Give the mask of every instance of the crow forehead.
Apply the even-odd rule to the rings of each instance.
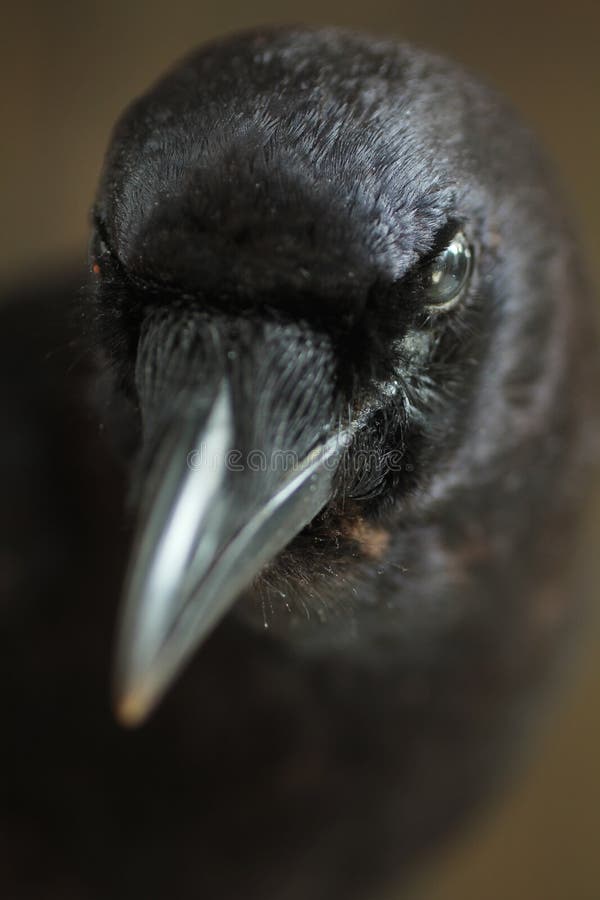
[[[399,67],[395,96],[370,55],[364,60],[359,52],[351,73],[346,60],[315,67],[314,51],[264,49],[260,66],[245,45],[245,54],[219,50],[217,66],[210,52],[193,57],[129,110],[116,133],[101,186],[100,203],[113,243],[123,263],[138,274],[204,286],[245,283],[262,292],[284,288],[310,292],[316,289],[323,298],[339,293],[353,303],[376,281],[396,281],[420,254],[430,249],[432,238],[451,213],[457,184],[448,155],[441,159],[435,131],[428,138],[415,96],[415,79],[405,82]]]
[[[269,294],[284,289],[300,293],[318,293],[323,300],[339,295],[360,301],[375,282],[394,283],[430,246],[430,241],[449,215],[449,197],[436,185],[422,180],[418,190],[413,181],[410,192],[399,189],[392,195],[379,189],[365,164],[360,179],[349,177],[342,163],[335,173],[300,157],[283,144],[257,150],[257,138],[244,135],[221,152],[192,163],[181,157],[176,172],[172,164],[173,155],[141,161],[134,180],[124,190],[118,214],[116,244],[120,259],[133,273],[210,292],[246,284],[248,289]],[[143,192],[135,191],[138,183],[143,181]]]

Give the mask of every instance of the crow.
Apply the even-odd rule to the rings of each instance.
[[[258,29],[213,42],[192,53],[125,111],[113,134],[93,209],[89,269],[15,291],[2,310],[2,523],[3,895],[12,900],[117,900],[207,897],[211,900],[361,900],[402,884],[415,865],[505,782],[580,613],[568,574],[598,445],[597,363],[591,291],[557,181],[534,137],[500,96],[451,62],[406,44],[328,27]]]

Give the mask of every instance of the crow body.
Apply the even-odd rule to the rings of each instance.
[[[4,892],[11,900],[192,897],[305,900],[365,898],[396,881],[497,786],[578,610],[565,581],[597,436],[595,347],[590,292],[554,178],[533,137],[496,94],[447,61],[411,47],[338,30],[285,29],[249,32],[206,46],[184,60],[125,113],[113,135],[94,208],[90,276],[17,298],[3,310],[4,504],[3,695],[6,790],[2,805]],[[159,494],[166,436],[193,419],[205,423],[224,383],[228,386],[235,442],[242,450],[292,450],[303,460],[340,428],[352,433],[325,503],[248,582],[171,692],[141,730],[127,732],[115,723],[109,701],[112,633],[136,516]],[[457,234],[472,254],[472,271],[454,305],[430,303],[428,274]],[[263,509],[278,489],[280,472],[238,478],[213,515],[234,516],[238,531],[249,507]]]

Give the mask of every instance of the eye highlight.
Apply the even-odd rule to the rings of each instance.
[[[429,311],[434,312],[441,312],[451,309],[460,301],[471,276],[473,265],[473,250],[463,232],[459,231],[455,235],[445,249],[424,267],[420,275],[420,283],[424,301]]]

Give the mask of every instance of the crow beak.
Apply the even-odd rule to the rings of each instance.
[[[116,709],[119,720],[130,727],[139,724],[149,715],[199,645],[261,571],[321,510],[331,497],[336,471],[349,438],[343,429],[327,436],[327,426],[309,446],[305,440],[298,443],[302,455],[295,455],[296,447],[272,447],[272,440],[244,455],[237,446],[237,418],[259,413],[248,409],[247,391],[241,408],[231,381],[224,373],[200,416],[173,413],[161,433],[144,485],[140,521],[129,572],[118,636],[115,678]],[[273,451],[286,451],[274,463]]]

